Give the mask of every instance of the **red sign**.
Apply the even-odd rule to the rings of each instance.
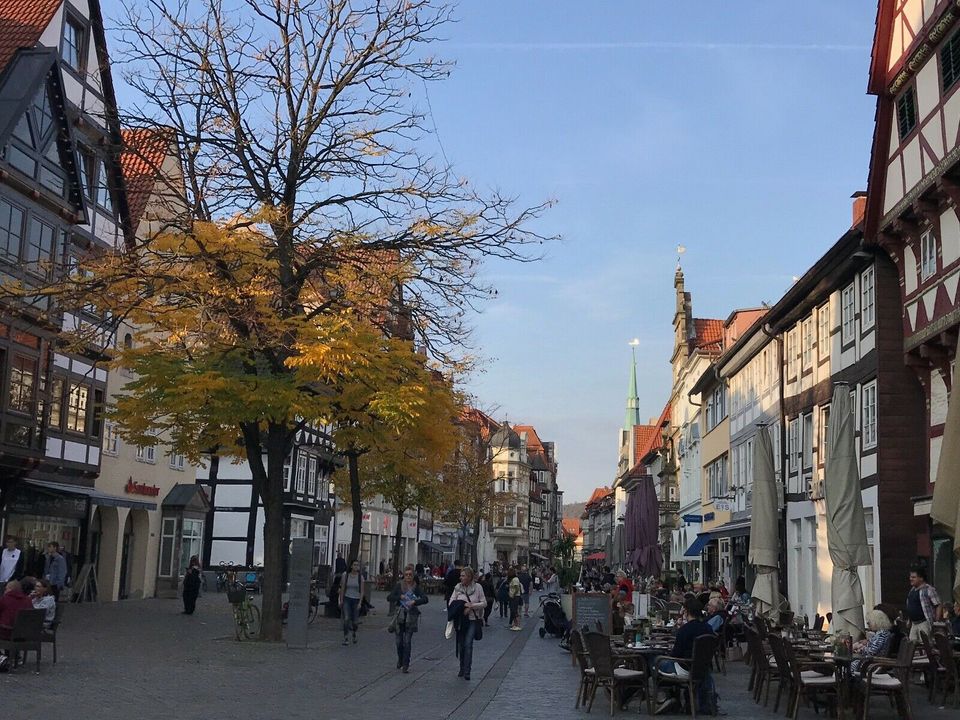
[[[138,483],[133,481],[132,477],[130,477],[125,487],[125,492],[129,494],[135,494],[149,496],[158,496],[160,491],[159,487],[142,483]]]

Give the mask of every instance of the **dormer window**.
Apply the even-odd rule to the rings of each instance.
[[[78,20],[68,15],[65,20],[61,53],[64,60],[72,69],[80,73],[85,72],[85,41],[86,31],[84,25]]]
[[[37,93],[30,106],[14,128],[13,135],[5,150],[5,159],[14,168],[21,173],[37,181],[45,188],[60,198],[66,194],[66,174],[62,165],[58,144],[57,129],[51,105],[49,88],[45,85]]]
[[[903,91],[896,101],[897,117],[899,137],[902,141],[915,128],[917,121],[915,90],[912,85]]]

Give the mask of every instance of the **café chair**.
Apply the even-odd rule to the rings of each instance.
[[[896,659],[882,658],[873,658],[862,673],[859,685],[863,703],[862,720],[868,720],[870,698],[875,695],[885,695],[896,701],[899,717],[911,720],[912,716],[909,696],[910,676],[915,645],[913,641],[906,639],[901,642]]]
[[[955,655],[950,638],[946,634],[938,632],[934,634],[934,640],[938,654],[939,663],[944,672],[941,681],[941,688],[942,694],[941,705],[946,705],[947,691],[948,687],[952,689],[953,704],[955,708],[960,707],[960,669],[958,669],[959,657]]]
[[[661,687],[674,687],[685,689],[688,697],[690,713],[694,719],[697,715],[697,690],[709,675],[719,642],[715,634],[697,636],[693,643],[693,658],[678,658],[667,656],[656,656],[653,666],[653,674],[654,684],[652,696],[657,697]],[[666,672],[660,669],[662,661],[673,661],[676,672]],[[717,712],[714,706],[713,713]]]
[[[946,669],[940,662],[938,653],[934,647],[928,634],[920,631],[920,638],[924,654],[914,659],[912,663],[913,669],[923,673],[928,692],[928,702],[932,703],[946,674]],[[926,662],[922,662],[925,657]]]
[[[53,663],[57,664],[57,631],[62,622],[65,604],[61,602],[56,604],[54,619],[49,628],[45,628],[41,635],[41,643],[51,643],[53,647]]]
[[[583,638],[594,673],[594,679],[591,687],[587,713],[591,711],[596,693],[599,687],[604,687],[610,693],[610,716],[614,715],[616,707],[622,706],[623,691],[630,688],[639,688],[646,696],[649,714],[652,714],[652,705],[648,687],[648,680],[646,671],[614,667],[613,655],[610,644],[610,636],[599,633],[587,633]]]
[[[788,660],[783,647],[783,639],[775,635],[770,635],[769,640],[774,660],[775,667],[771,668],[767,676],[767,691],[764,706],[769,702],[770,684],[776,680],[778,688],[774,703],[773,712],[777,713],[783,689],[787,690],[786,695],[788,707],[793,694],[792,677]]]
[[[793,720],[797,719],[801,698],[813,704],[815,711],[817,707],[817,700],[824,695],[831,701],[837,701],[840,689],[836,677],[833,673],[824,674],[825,667],[824,663],[799,661],[790,643],[781,641],[781,645],[791,678],[790,683],[792,694],[788,701],[787,714]]]
[[[582,704],[586,704],[588,695],[596,678],[595,671],[591,666],[589,656],[585,647],[583,637],[579,630],[572,630],[570,637],[570,645],[571,651],[580,670],[580,681],[575,702],[575,708],[579,708]]]
[[[764,684],[767,680],[767,676],[772,668],[772,660],[763,649],[761,640],[757,631],[747,626],[746,630],[748,650],[748,656],[751,669],[751,674],[747,689],[753,692],[754,701],[759,702]]]
[[[21,610],[16,614],[11,632],[11,638],[7,640],[0,640],[0,649],[13,654],[13,668],[17,667],[20,653],[24,652],[24,664],[26,660],[26,652],[36,652],[36,667],[39,672],[42,650],[41,640],[45,610],[41,609],[32,610]]]
[[[816,613],[813,625],[813,630],[819,633],[823,631],[823,626],[826,618],[818,613]]]

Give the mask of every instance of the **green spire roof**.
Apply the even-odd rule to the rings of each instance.
[[[632,353],[632,359],[625,418],[623,430],[629,431],[636,425],[640,425],[639,406],[639,399],[637,389],[637,383],[636,364],[635,349],[631,347]]]

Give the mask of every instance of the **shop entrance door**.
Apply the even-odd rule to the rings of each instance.
[[[118,596],[120,600],[129,598],[129,567],[131,560],[131,552],[133,541],[132,524],[129,515],[126,519],[122,540],[122,547]]]

